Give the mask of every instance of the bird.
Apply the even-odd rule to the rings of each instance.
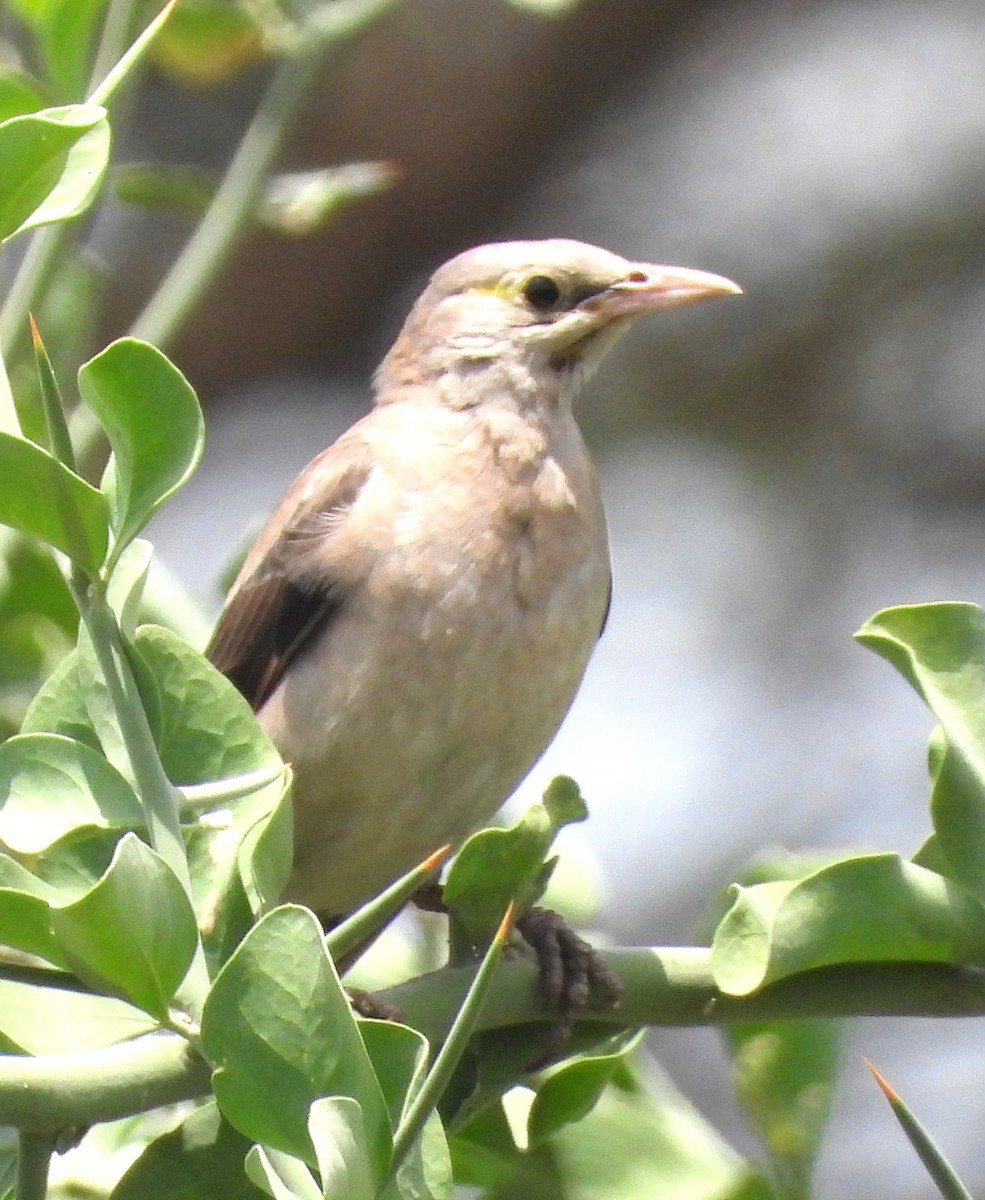
[[[610,609],[611,571],[600,483],[571,409],[582,383],[628,326],[643,314],[742,291],[733,281],[708,272],[633,261],[579,241],[554,239],[492,243],[464,251],[434,272],[374,376],[371,410],[306,466],[282,498],[248,554],[225,602],[206,654],[250,702],[262,726],[293,770],[294,863],[284,898],[307,905],[326,920],[339,920],[442,845],[456,845],[492,817],[550,744],[575,695]]]

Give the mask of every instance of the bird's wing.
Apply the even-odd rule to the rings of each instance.
[[[611,610],[613,591],[613,585],[610,573],[608,584],[605,608],[598,634],[600,640],[607,626]]]
[[[233,586],[206,652],[212,663],[229,678],[257,712],[262,707],[300,651],[338,612],[344,600],[344,582],[331,572],[331,538],[360,493],[373,468],[369,453],[351,444],[337,443],[317,457],[293,484],[263,530]]]

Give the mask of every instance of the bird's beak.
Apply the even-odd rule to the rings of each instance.
[[[601,293],[584,302],[582,307],[595,315],[603,322],[636,316],[653,310],[682,305],[718,296],[741,294],[743,289],[728,278],[700,270],[648,264],[636,264],[624,278]]]

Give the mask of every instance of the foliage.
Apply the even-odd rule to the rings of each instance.
[[[985,907],[985,613],[971,605],[933,603],[878,613],[857,636],[901,671],[940,721],[930,746],[932,834],[911,862],[883,853],[775,862],[736,887],[707,947],[605,952],[626,987],[620,1009],[585,1015],[564,1062],[530,1073],[544,1027],[529,962],[499,962],[514,912],[538,899],[553,874],[552,843],[561,825],[586,816],[576,785],[561,779],[514,827],[478,833],[460,852],[447,878],[458,943],[447,966],[390,983],[404,1022],[355,1018],[338,972],[439,862],[434,857],[326,938],[312,913],[277,901],[291,865],[290,773],[234,688],[189,645],[196,631],[154,624],[146,615],[174,608],[155,601],[142,527],[196,467],[204,431],[194,390],[152,341],[168,342],[235,241],[256,221],[303,233],[391,178],[385,169],[365,165],[271,177],[278,140],[325,50],[353,35],[394,0],[233,4],[186,0],[169,26],[166,11],[128,44],[135,6],[120,0],[8,0],[40,74],[0,69],[0,240],[32,238],[0,317],[0,640],[0,714],[7,737],[0,751],[0,1106],[0,1122],[19,1128],[20,1197],[42,1197],[54,1141],[92,1125],[65,1163],[89,1161],[88,1193],[147,1200],[181,1196],[441,1200],[466,1183],[490,1200],[524,1193],[567,1198],[706,1197],[765,1200],[806,1195],[838,1073],[839,1017],[862,1011],[984,1013]],[[118,94],[148,53],[179,77],[204,86],[263,54],[274,58],[265,141],[249,143],[215,186],[180,170],[114,169],[120,195],[202,215],[188,246],[139,319],[135,331],[81,362],[88,279],[77,218],[98,201],[107,176]],[[761,1164],[736,1153],[654,1069],[630,1026],[720,1022],[733,1057],[736,1095],[765,1146]],[[912,1119],[906,1130],[946,1194],[961,1195],[959,1182]],[[111,450],[98,487],[82,470],[96,430]],[[568,4],[513,0],[516,6],[559,12]],[[14,1153],[1,1153],[3,1190],[12,1178]],[[27,340],[29,306],[40,316],[32,344]]]

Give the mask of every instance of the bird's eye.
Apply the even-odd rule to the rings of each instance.
[[[522,294],[529,305],[534,309],[540,311],[546,311],[556,304],[560,297],[560,290],[557,284],[552,278],[542,275],[534,275],[523,284]]]

